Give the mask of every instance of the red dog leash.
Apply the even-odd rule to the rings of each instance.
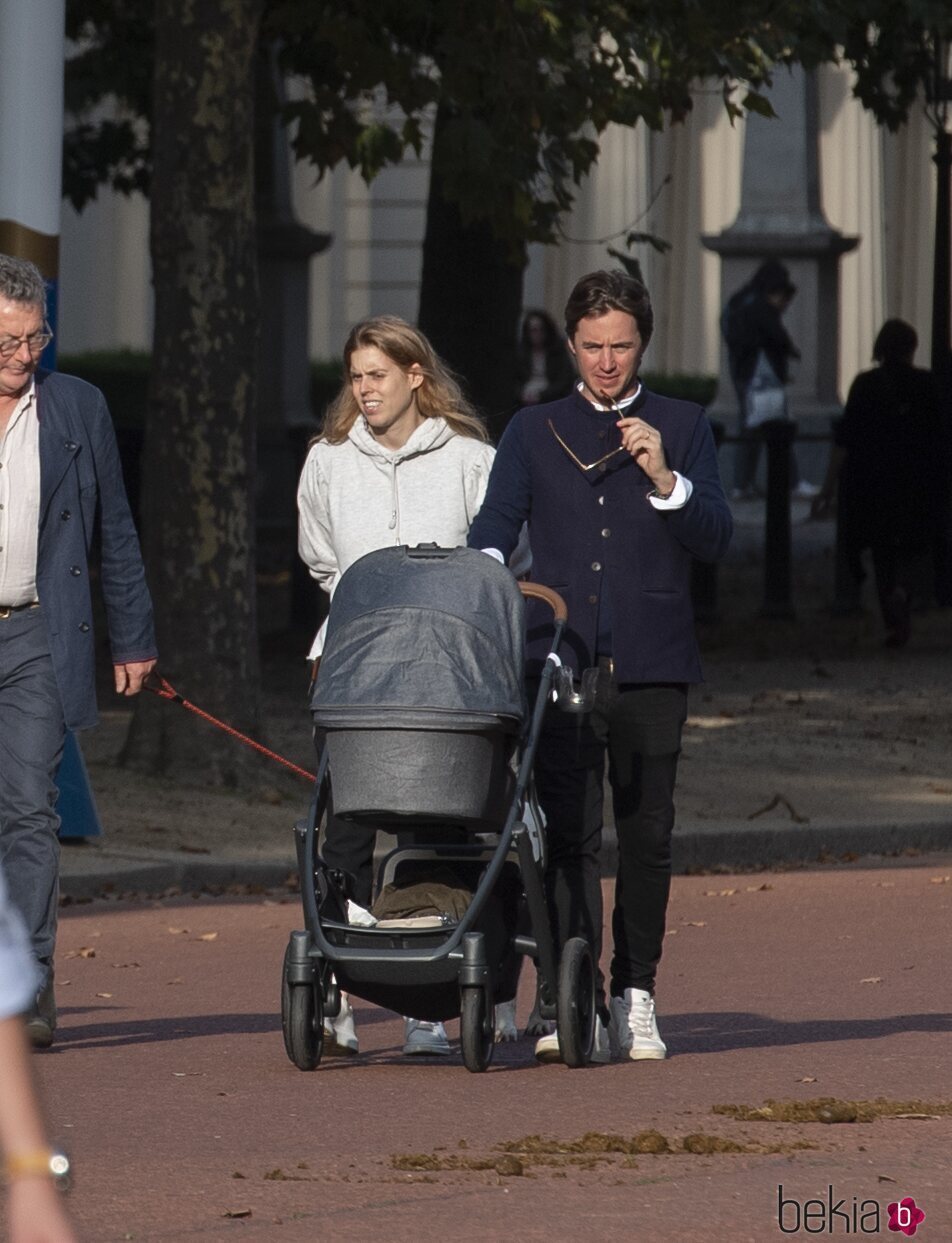
[[[147,677],[143,684],[145,688],[164,700],[180,704],[187,709],[233,737],[313,783],[316,779],[314,774],[307,771],[206,712],[186,699],[163,677],[153,671]]]

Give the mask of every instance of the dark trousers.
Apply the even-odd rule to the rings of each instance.
[[[602,907],[599,858],[602,833],[605,764],[607,756],[619,853],[612,924],[614,951],[611,963],[611,995],[620,995],[631,986],[653,992],[657,966],[661,958],[671,874],[671,838],[674,822],[673,798],[682,731],[687,709],[687,687],[683,684],[615,684],[609,662],[601,660],[593,711],[582,716],[548,708],[535,765],[538,794],[546,818],[549,854],[547,889],[557,944],[579,934],[590,941],[598,963],[602,944]],[[603,1002],[604,982],[599,971],[599,1004]]]
[[[56,931],[59,852],[55,777],[62,755],[65,733],[63,712],[52,664],[46,627],[40,607],[18,611],[0,621],[0,858],[11,899],[23,918],[37,960],[47,971],[52,963]]]

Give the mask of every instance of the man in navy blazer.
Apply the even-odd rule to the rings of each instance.
[[[606,755],[620,852],[614,902],[610,1002],[606,1007],[601,972],[593,1060],[660,1060],[667,1054],[655,1017],[654,990],[670,886],[675,780],[689,684],[701,678],[690,591],[692,558],[713,561],[724,555],[732,533],[731,514],[721,485],[713,435],[700,407],[647,392],[637,374],[654,325],[651,303],[643,284],[622,272],[598,271],[579,280],[564,311],[566,332],[581,378],[576,390],[561,400],[520,410],[508,425],[497,450],[485,501],[471,528],[469,544],[509,559],[523,522],[528,522],[533,579],[560,592],[569,609],[561,657],[578,672],[596,668],[594,705],[585,717],[548,711],[536,762],[536,779],[549,837],[548,896],[558,943],[585,936],[599,962],[602,924],[599,858]],[[552,626],[543,606],[529,600],[527,623],[528,669],[537,673],[548,649]],[[539,1060],[559,1060],[558,1034],[550,1033],[535,1046]]]
[[[39,358],[51,335],[45,321],[46,293],[42,276],[32,263],[0,254],[0,854],[11,898],[25,920],[37,965],[37,999],[27,1023],[34,1046],[51,1045],[56,1022],[53,982],[59,855],[55,779],[67,729],[82,729],[96,724],[95,650],[88,556],[98,529],[100,575],[118,694],[135,695],[157,659],[152,612],[137,536],[127,501],[113,427],[101,392],[77,378],[38,370]]]

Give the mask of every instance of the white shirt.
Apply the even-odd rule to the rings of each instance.
[[[33,380],[15,407],[0,442],[0,605],[10,606],[33,603],[36,599],[37,544],[39,521],[40,494],[39,422],[37,418],[35,384]]]

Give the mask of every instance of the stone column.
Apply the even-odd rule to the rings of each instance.
[[[786,264],[799,293],[784,315],[785,326],[803,356],[792,368],[793,381],[788,390],[790,414],[797,420],[801,434],[829,433],[831,419],[841,412],[837,381],[838,349],[839,256],[857,246],[859,238],[845,236],[828,224],[822,212],[818,162],[818,96],[815,75],[795,67],[777,70],[769,96],[777,117],[768,119],[751,114],[746,121],[741,203],[737,220],[720,234],[701,238],[704,245],[721,256],[721,306],[746,281],[766,258],[776,257]],[[737,405],[722,341],[718,395],[710,410],[712,417],[724,420],[729,429],[737,429]],[[826,448],[802,443],[798,453],[806,478],[822,479]]]

